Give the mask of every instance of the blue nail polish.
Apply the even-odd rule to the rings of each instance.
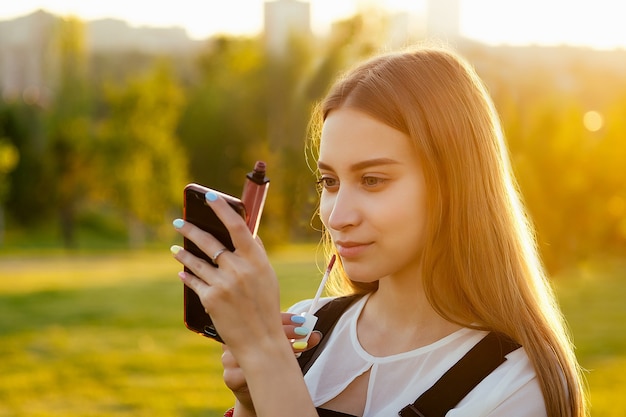
[[[306,322],[306,318],[302,316],[296,315],[295,315],[291,317],[291,322],[295,324],[302,324]]]
[[[208,191],[205,195],[205,197],[207,201],[212,202],[217,200],[218,196],[215,192],[211,191]]]
[[[297,335],[304,336],[308,335],[309,331],[309,329],[304,327],[297,327],[295,328],[294,329],[294,333]]]
[[[185,223],[184,220],[180,219],[175,219],[173,222],[173,226],[177,229],[179,229],[184,226]]]

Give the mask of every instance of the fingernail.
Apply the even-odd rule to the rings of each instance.
[[[294,328],[294,333],[301,336],[305,336],[309,333],[309,329],[305,327],[298,327]]]
[[[183,248],[180,246],[176,245],[172,245],[170,248],[171,253],[175,255],[179,253]]]
[[[178,274],[178,277],[182,280],[180,281],[184,281],[185,280],[187,276],[185,272],[184,271],[180,271]]]
[[[292,343],[293,348],[297,350],[302,350],[307,348],[307,342],[299,341]]]
[[[297,315],[293,315],[291,318],[291,322],[295,324],[302,324],[306,322],[306,318],[302,316]]]
[[[177,229],[179,229],[184,226],[185,223],[184,220],[180,219],[175,219],[173,222],[173,226]]]
[[[212,202],[217,200],[218,196],[215,192],[211,191],[208,191],[205,195],[206,200]]]

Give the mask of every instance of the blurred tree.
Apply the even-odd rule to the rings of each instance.
[[[43,112],[41,108],[32,104],[26,104],[17,100],[0,102],[0,135],[10,147],[14,147],[18,157],[15,167],[5,173],[2,187],[7,219],[12,220],[16,229],[20,227],[29,227],[37,225],[49,218],[51,208],[45,201],[49,198],[42,193],[33,192],[33,190],[44,189],[42,182],[44,177],[43,170],[44,151],[43,147],[42,118]]]
[[[245,174],[251,170],[256,160],[266,161],[271,182],[269,195],[261,222],[260,233],[266,246],[284,239],[285,220],[282,211],[282,160],[276,149],[270,150],[268,138],[268,126],[267,105],[268,96],[277,97],[279,92],[271,92],[268,87],[268,59],[263,50],[261,39],[252,39],[221,37],[212,40],[199,55],[196,62],[197,76],[194,83],[190,85],[188,95],[189,99],[178,129],[189,158],[191,181],[237,196],[241,194]]]
[[[189,88],[189,100],[178,130],[189,156],[192,180],[234,195],[240,195],[244,175],[259,158],[268,162],[268,170],[272,185],[262,221],[261,233],[266,243],[306,238],[317,235],[309,226],[316,202],[314,180],[305,162],[304,146],[312,105],[322,97],[338,72],[373,50],[371,32],[366,37],[361,16],[340,23],[327,44],[317,44],[306,38],[294,36],[290,38],[285,54],[274,55],[266,51],[260,39],[248,39],[223,37],[212,40],[198,58],[198,81]]]
[[[513,164],[527,208],[536,227],[538,244],[548,270],[554,272],[591,257],[603,254],[626,254],[625,218],[626,214],[626,178],[623,174],[623,162],[626,158],[626,145],[623,140],[626,131],[623,114],[626,102],[617,100],[610,104],[611,98],[604,92],[594,95],[585,88],[589,69],[568,74],[535,64],[530,68],[517,69],[505,84],[497,84],[494,98],[503,120],[503,125],[509,142]],[[604,126],[592,131],[583,122],[589,107],[588,103],[595,103],[604,116]],[[620,76],[614,74],[614,86],[620,86]],[[568,80],[565,89],[562,80]]]
[[[120,210],[127,219],[129,242],[133,248],[143,245],[146,235],[145,225],[156,227],[163,224],[171,209],[180,206],[182,190],[188,175],[184,151],[179,144],[175,131],[184,101],[182,90],[176,81],[167,62],[161,61],[154,66],[149,73],[131,78],[122,86],[109,85],[105,92],[109,113],[102,123],[100,134],[98,169],[101,192],[99,199]]]
[[[0,246],[2,246],[4,242],[5,224],[5,202],[9,189],[8,175],[16,166],[19,160],[19,152],[9,139],[0,135]]]
[[[338,75],[357,62],[373,54],[381,46],[377,41],[384,28],[367,26],[366,21],[360,14],[335,23],[332,33],[323,45],[313,52],[312,64],[308,71],[302,75],[301,87],[297,88],[299,106],[297,107],[305,119],[300,119],[300,124],[295,127],[308,135],[319,134],[319,126],[311,125],[311,118],[313,109],[323,98]],[[314,185],[317,179],[315,175],[317,155],[311,153],[312,149],[306,148],[302,152],[303,144],[299,141],[298,152],[292,152],[298,164],[294,176],[298,181],[293,189],[298,200],[289,202],[299,209],[292,221],[292,237],[296,239],[314,236],[318,238],[321,224],[317,215],[318,198],[317,189]]]
[[[240,193],[245,173],[253,167],[255,153],[267,148],[265,133],[267,124],[265,115],[264,102],[266,87],[265,76],[265,59],[258,39],[244,39],[221,37],[211,41],[197,58],[198,77],[187,93],[188,101],[181,118],[178,131],[189,158],[189,170],[193,181],[236,195]]]
[[[312,100],[307,95],[307,80],[315,59],[311,43],[305,38],[291,37],[283,54],[277,55],[268,54],[268,61],[266,77],[269,87],[267,92],[265,105],[267,121],[267,135],[270,149],[275,158],[272,191],[274,213],[269,213],[267,223],[271,223],[271,229],[283,241],[292,241],[303,235],[307,231],[303,209],[307,194],[307,169],[304,161],[303,152],[306,135],[306,129]]]
[[[309,224],[317,203],[313,177],[305,163],[303,146],[312,105],[320,99],[339,72],[382,47],[385,30],[360,15],[335,24],[326,39],[292,38],[284,56],[267,55],[261,38],[219,38],[208,41],[190,68],[190,56],[178,56],[167,64],[154,64],[156,57],[148,53],[85,52],[83,25],[75,19],[65,19],[50,40],[50,56],[43,58],[53,80],[51,101],[36,101],[30,93],[0,103],[0,158],[19,156],[14,169],[0,168],[0,203],[4,197],[7,219],[23,226],[48,220],[53,211],[59,214],[66,245],[73,244],[75,219],[89,208],[100,213],[123,212],[133,244],[140,245],[144,233],[164,224],[163,217],[172,208],[180,209],[181,188],[189,179],[239,196],[245,174],[259,158],[268,162],[271,189],[260,231],[265,243],[317,238]],[[599,253],[626,254],[626,176],[622,175],[626,152],[626,117],[626,79],[623,75],[623,54],[562,48],[495,48],[468,43],[460,51],[474,62],[490,90],[502,118],[520,188],[537,231],[538,244],[551,271]],[[598,128],[586,129],[582,119],[592,109],[602,118]],[[100,91],[104,79],[115,81]],[[101,121],[94,136],[95,119]]]
[[[276,170],[279,182],[275,186],[281,204],[277,207],[282,223],[274,225],[272,230],[284,230],[284,239],[290,241],[306,239],[319,236],[316,230],[317,226],[311,227],[311,223],[316,224],[314,214],[318,199],[315,190],[315,178],[306,162],[305,147],[306,137],[313,107],[324,95],[337,75],[355,62],[370,54],[378,46],[371,41],[376,38],[377,29],[365,26],[362,16],[358,16],[336,23],[332,34],[324,44],[316,45],[305,39],[294,37],[290,40],[286,53],[281,56],[270,56],[268,67],[269,93],[267,97],[268,124],[268,133],[270,148],[277,156],[279,164]]]
[[[615,252],[616,248],[620,257],[626,257],[626,176],[625,172],[626,154],[626,84],[621,90],[621,94],[613,102],[606,106],[606,110],[600,113],[604,118],[602,127],[596,132],[589,132],[590,140],[595,144],[594,157],[594,163],[595,174],[598,180],[594,185],[594,190],[602,189],[602,197],[597,203],[596,227],[600,229],[604,239],[604,244],[600,251]]]
[[[84,25],[79,19],[71,18],[61,19],[54,40],[54,55],[58,60],[56,78],[56,84],[53,89],[53,99],[47,117],[47,131],[45,168],[48,188],[51,192],[48,201],[58,212],[63,241],[66,247],[75,246],[75,229],[77,212],[81,203],[85,201],[94,179],[92,162],[94,145],[92,130],[90,89],[88,89],[87,52],[85,44]]]

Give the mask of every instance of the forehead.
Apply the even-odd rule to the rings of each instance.
[[[333,165],[342,163],[353,164],[363,160],[378,158],[391,158],[399,162],[408,161],[413,161],[416,155],[410,139],[407,135],[372,117],[363,112],[353,109],[344,107],[330,112],[323,125],[321,137],[319,159],[325,163]]]

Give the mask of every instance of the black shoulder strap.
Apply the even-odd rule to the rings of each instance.
[[[298,361],[304,375],[320,354],[323,346],[328,339],[327,337],[344,311],[355,301],[363,296],[363,294],[354,294],[351,295],[335,298],[318,310],[315,314],[318,318],[317,322],[314,329],[320,331],[324,337],[320,343],[315,347],[301,354]]]
[[[430,388],[426,391],[412,404],[408,405],[398,413],[402,417],[444,417],[447,412],[458,404],[472,389],[501,364],[506,360],[505,356],[522,346],[506,336],[495,332],[490,332],[450,369]]]

